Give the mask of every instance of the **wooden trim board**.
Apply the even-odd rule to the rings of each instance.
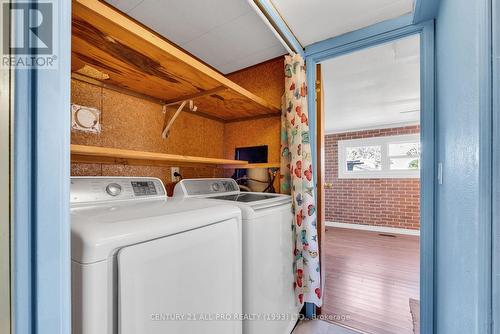
[[[323,106],[323,88],[322,79],[321,64],[316,64],[316,79],[315,86],[316,110],[309,110],[309,114],[316,114],[317,134],[316,133],[317,156],[316,176],[317,194],[316,202],[317,210],[317,226],[318,244],[320,256],[320,270],[322,283],[324,282],[326,277],[326,272],[325,267],[323,264],[325,260],[325,254],[323,250],[325,243],[325,189],[324,185],[325,175],[325,164],[324,125],[324,118],[325,118]],[[321,306],[316,309],[317,314],[322,314]],[[324,296],[325,291],[323,291]]]
[[[190,156],[159,153],[102,147],[71,144],[71,162],[92,163],[136,165],[161,166],[169,166],[173,164],[180,165],[209,165],[218,167],[222,167],[226,165],[237,166],[243,166],[249,163],[246,161],[221,159],[217,158],[211,158]]]

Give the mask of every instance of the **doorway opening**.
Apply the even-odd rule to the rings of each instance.
[[[321,62],[322,107],[323,111],[324,133],[322,142],[324,155],[324,205],[323,270],[325,274],[324,302],[321,312],[325,319],[364,333],[383,334],[420,333],[420,249],[421,145],[420,126],[421,102],[420,35],[416,34],[332,58]]]

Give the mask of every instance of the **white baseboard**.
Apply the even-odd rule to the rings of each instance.
[[[418,230],[405,229],[399,228],[379,226],[368,225],[354,224],[334,222],[330,222],[326,221],[325,225],[329,227],[343,228],[361,230],[378,232],[382,233],[399,234],[405,235],[420,236],[420,231]]]

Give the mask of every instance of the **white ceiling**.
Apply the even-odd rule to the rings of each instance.
[[[413,0],[299,0],[271,0],[275,7],[281,15],[298,39],[300,43],[304,46],[365,27],[412,12],[413,8]]]
[[[414,124],[419,122],[420,100],[420,71],[419,36],[415,35],[389,43],[331,59],[322,63],[322,76],[324,92],[325,129],[326,133],[335,133],[366,129],[384,128],[406,124]]]
[[[162,35],[225,74],[283,55],[286,51],[279,41],[247,2],[247,0],[108,0],[106,1]]]

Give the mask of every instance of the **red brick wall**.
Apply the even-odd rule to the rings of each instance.
[[[396,128],[371,130],[325,135],[325,182],[333,184],[333,189],[325,189],[325,211],[326,221],[333,222],[370,225],[411,229],[419,229],[420,191],[420,180],[409,178],[392,179],[388,178],[372,179],[338,179],[338,150],[337,141],[343,140],[419,133],[419,125]]]

